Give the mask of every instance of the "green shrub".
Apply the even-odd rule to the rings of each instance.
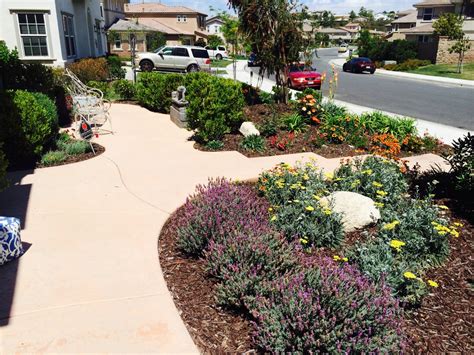
[[[43,153],[45,149],[52,145],[58,131],[58,118],[55,104],[46,95],[39,93],[32,93],[21,90],[4,92],[1,96],[2,100],[1,105],[3,111],[0,115],[0,141],[4,142],[3,148],[8,160],[12,166],[21,166],[32,162]]]
[[[244,98],[246,105],[250,106],[263,103],[260,97],[261,93],[260,89],[245,83],[242,83],[242,90],[244,97]]]
[[[81,141],[71,140],[66,142],[62,141],[57,141],[57,145],[60,150],[64,152],[68,155],[78,155],[86,153],[91,151],[91,149],[90,144],[86,141]]]
[[[359,148],[365,147],[368,143],[368,139],[365,135],[365,127],[361,122],[360,118],[356,115],[347,114],[344,116],[339,116],[339,110],[334,110],[334,114],[329,115],[325,115],[321,125],[321,132],[325,134],[329,142],[337,144],[344,143],[348,143],[356,146]]]
[[[188,127],[196,131],[197,138],[205,142],[212,140],[220,140],[225,134],[237,131],[243,119],[244,98],[240,83],[236,83],[232,80],[213,76],[207,73],[201,72],[186,75],[185,85],[187,90],[187,97],[190,103],[187,109],[188,123]]]
[[[125,79],[114,81],[113,86],[115,93],[119,95],[121,99],[128,100],[134,99],[136,94],[136,89],[134,83],[130,81]]]
[[[273,94],[262,91],[261,93],[260,91],[260,99],[263,105],[264,104],[275,104],[276,102]]]
[[[89,81],[87,84],[87,86],[100,90],[103,94],[105,99],[106,98],[109,97],[111,89],[109,83],[104,81]]]
[[[248,136],[243,138],[243,139],[240,144],[241,147],[245,150],[252,152],[262,152],[264,151],[266,147],[266,143],[265,139],[261,136],[257,135],[250,135]]]
[[[214,140],[207,142],[206,147],[211,150],[219,150],[223,149],[224,145],[225,144],[221,141],[217,140]]]
[[[120,57],[113,55],[107,57],[108,74],[108,78],[113,80],[120,79],[124,79],[126,74],[126,70],[122,68],[122,60]]]
[[[286,129],[290,132],[299,133],[304,131],[307,127],[307,121],[304,117],[297,113],[293,113],[282,118],[282,120]]]
[[[401,258],[411,265],[415,264],[421,267],[432,266],[440,266],[446,259],[449,252],[449,236],[454,235],[458,235],[456,229],[448,226],[448,221],[439,217],[439,210],[428,197],[426,200],[404,198],[396,205],[390,205],[385,208],[382,219],[379,223],[380,229],[378,236],[388,243],[392,240],[397,240],[405,243],[400,249]]]
[[[146,72],[140,74],[138,82],[136,86],[136,98],[141,105],[153,111],[164,113],[169,113],[171,104],[171,95],[173,91],[176,91],[179,86],[184,85],[185,76],[178,74],[165,74],[153,72]]]
[[[393,71],[397,68],[397,64],[386,64],[383,68],[383,69],[391,71]]]
[[[463,137],[453,142],[453,153],[446,158],[451,166],[451,172],[454,176],[455,188],[460,192],[466,196],[473,196],[474,192],[474,136],[468,133]]]
[[[343,106],[339,106],[330,101],[327,102],[322,104],[321,105],[321,112],[320,117],[323,123],[326,119],[329,120],[333,120],[334,118],[341,117],[346,117],[347,113],[347,109]]]
[[[52,166],[57,165],[63,162],[67,159],[67,155],[65,152],[61,151],[50,151],[43,155],[41,159],[41,164],[45,166]]]
[[[413,59],[409,59],[409,60],[402,62],[404,63],[397,64],[393,70],[398,71],[407,71],[414,70],[420,67],[430,65],[432,64],[431,61],[427,60]]]
[[[369,134],[381,134],[386,133],[394,135],[401,143],[408,135],[417,135],[417,131],[414,119],[408,118],[393,117],[377,111],[369,113],[365,113],[360,116],[361,123],[366,129]]]
[[[0,191],[7,187],[8,183],[6,176],[6,171],[8,166],[8,162],[1,148],[1,142],[0,144]]]
[[[260,132],[260,134],[264,137],[270,137],[276,135],[281,125],[281,120],[277,112],[275,105],[271,105],[272,112],[270,116],[265,117],[262,123],[263,124],[260,124],[258,128]]]
[[[107,60],[104,58],[86,58],[67,65],[67,68],[71,70],[83,83],[87,83],[91,81],[105,81],[108,79],[109,75]]]
[[[335,172],[333,182],[330,188],[336,191],[349,191],[356,192],[371,198],[376,201],[379,207],[386,205],[397,205],[404,197],[402,196],[408,192],[408,185],[404,176],[398,163],[374,156],[368,156],[365,160],[357,159],[342,164]]]

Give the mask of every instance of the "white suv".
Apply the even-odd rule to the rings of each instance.
[[[210,71],[211,62],[207,50],[201,47],[178,45],[180,46],[165,46],[160,48],[154,52],[143,52],[137,54],[137,61],[142,71],[151,71],[155,69],[160,71],[187,72],[194,72],[202,70],[206,71]]]
[[[218,60],[227,59],[229,58],[228,52],[224,46],[220,46],[214,47],[207,46],[204,48],[208,51],[210,58]]]

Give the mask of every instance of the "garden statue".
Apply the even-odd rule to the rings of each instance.
[[[186,108],[189,104],[185,97],[186,89],[184,86],[179,86],[176,91],[172,91],[172,105],[170,109],[170,113],[172,121],[177,125],[182,128],[186,127],[187,123],[186,112]]]

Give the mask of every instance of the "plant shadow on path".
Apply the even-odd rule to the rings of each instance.
[[[5,216],[18,218],[21,222],[21,230],[26,229],[26,219],[32,184],[21,184],[22,179],[26,176],[34,173],[32,169],[14,172],[8,174],[10,185],[6,190],[0,193],[0,215]],[[9,325],[10,316],[13,302],[18,271],[22,258],[27,256],[27,251],[32,245],[27,242],[22,242],[25,253],[23,256],[0,267],[0,327]]]

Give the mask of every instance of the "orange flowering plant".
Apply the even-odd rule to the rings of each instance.
[[[377,134],[371,137],[371,151],[373,154],[392,159],[397,159],[401,151],[401,147],[400,143],[396,137],[391,134],[386,133],[382,134]]]
[[[310,122],[314,124],[320,124],[321,122],[322,107],[321,106],[322,97],[320,93],[314,90],[308,90],[308,89],[302,92],[304,93],[298,95],[298,100],[296,104],[297,112],[304,117]]]

